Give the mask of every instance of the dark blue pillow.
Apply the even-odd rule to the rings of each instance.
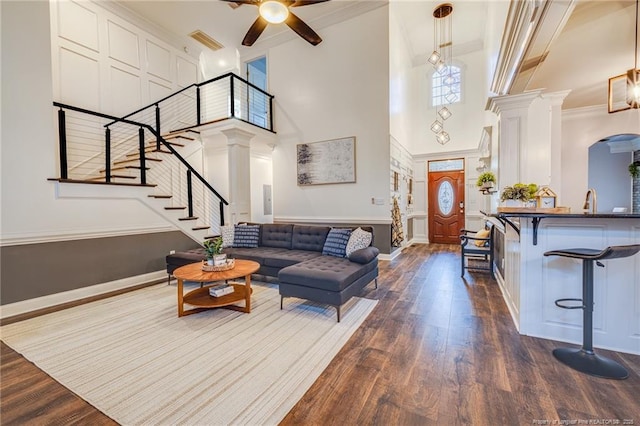
[[[349,229],[331,229],[328,234],[323,248],[322,255],[328,255],[338,257],[346,258],[346,247],[350,237],[352,231]]]
[[[258,247],[259,235],[259,225],[235,225],[234,233],[233,248],[254,248]]]

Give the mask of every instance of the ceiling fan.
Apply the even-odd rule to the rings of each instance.
[[[309,0],[305,1],[297,0],[221,0],[229,3],[234,8],[244,4],[254,5],[259,7],[259,16],[249,29],[241,44],[247,46],[252,46],[266,28],[269,23],[279,24],[283,22],[293,30],[301,37],[314,46],[320,43],[322,40],[320,36],[304,22],[290,10],[290,8],[311,5],[328,1],[330,0]]]

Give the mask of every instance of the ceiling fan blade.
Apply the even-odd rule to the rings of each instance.
[[[314,46],[322,42],[322,38],[312,29],[298,17],[290,11],[289,15],[285,22],[289,27],[308,42]]]
[[[266,28],[268,23],[265,19],[259,16],[249,29],[244,38],[241,45],[248,46],[252,46]]]
[[[257,0],[219,0],[222,1],[230,3],[234,3],[238,6],[235,6],[236,7],[240,6],[241,4],[245,4],[256,5],[260,2]],[[234,7],[234,5],[229,5],[233,7]]]
[[[328,1],[330,0],[296,0],[291,2],[293,3],[289,6],[292,7],[297,7],[311,5]]]

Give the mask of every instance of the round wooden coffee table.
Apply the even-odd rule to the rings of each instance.
[[[194,263],[183,266],[175,270],[172,275],[177,278],[178,312],[179,317],[203,311],[210,308],[223,307],[247,313],[251,311],[251,274],[257,272],[260,266],[257,262],[246,260],[236,259],[234,268],[226,271],[214,272],[202,271],[203,263]],[[207,285],[183,294],[183,287],[184,281],[190,281],[199,282],[204,284],[235,279],[245,277],[244,283],[228,283],[234,287],[234,292],[220,297],[209,296],[209,289],[213,285]],[[184,303],[198,307],[193,309],[185,310]],[[235,303],[242,300],[246,301],[244,307],[235,305]]]

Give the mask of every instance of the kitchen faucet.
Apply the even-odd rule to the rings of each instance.
[[[597,211],[597,201],[596,190],[592,188],[589,188],[586,194],[585,202],[582,208],[588,211],[584,213],[588,213],[595,214]],[[590,194],[592,197],[591,204],[590,202]]]

